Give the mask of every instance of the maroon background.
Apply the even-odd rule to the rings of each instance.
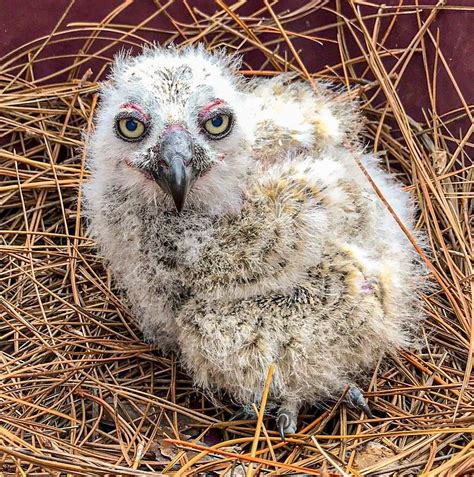
[[[71,0],[0,0],[0,57],[27,42],[49,33],[55,25],[69,4]],[[443,10],[439,12],[437,18],[430,29],[435,36],[438,28],[440,32],[440,46],[468,104],[474,103],[474,11]],[[426,81],[421,54],[416,54],[399,86],[399,92],[408,111],[415,119],[423,121],[422,110],[431,108],[426,91]],[[96,22],[102,20],[112,9],[121,4],[121,0],[77,0],[62,25],[62,29],[70,22]],[[339,53],[337,45],[326,42],[323,46],[302,40],[293,42],[304,51],[302,55],[309,70],[315,71],[339,61]],[[461,102],[447,75],[440,60],[438,66],[438,86],[437,111],[441,114],[462,106]],[[386,45],[390,47],[402,47],[408,44],[418,29],[415,14],[399,17]],[[156,9],[156,3],[151,0],[137,0],[113,21],[119,23],[138,24]],[[315,13],[291,24],[291,30],[302,31],[313,26],[333,23],[336,17],[328,11],[318,10]],[[59,43],[48,50],[48,54],[75,54],[84,41],[72,41]],[[35,67],[36,77],[47,74],[68,64],[68,60],[46,60]],[[181,1],[177,0],[167,10],[172,16],[189,23],[189,15]],[[278,12],[288,8],[294,10],[306,2],[299,0],[282,0],[274,8]],[[208,13],[214,12],[217,8],[212,1],[201,0],[195,1],[189,0],[190,4]],[[151,22],[150,26],[171,30],[172,26],[162,13]],[[237,10],[240,15],[256,10],[260,6],[260,1],[250,1],[246,6]],[[448,6],[461,5],[474,7],[474,0],[457,0],[455,4],[448,1]],[[257,68],[262,59],[248,54],[244,59]],[[148,39],[163,40],[168,35],[144,34]],[[375,13],[377,9],[363,6],[363,13]],[[433,0],[420,1],[425,6],[435,4]],[[392,0],[384,0],[384,4],[393,5],[399,3]],[[346,15],[352,17],[351,9],[345,4]],[[450,130],[455,134],[459,134],[459,124]],[[413,5],[416,0],[408,0],[403,5]],[[424,11],[421,17],[426,18],[430,11]],[[332,8],[335,1],[331,0],[327,6]],[[102,47],[106,42],[99,40],[97,44]],[[92,64],[94,71],[99,71],[98,66]],[[107,51],[107,57],[111,56],[112,51]],[[335,34],[334,28],[330,35]],[[356,48],[354,43],[350,48]]]

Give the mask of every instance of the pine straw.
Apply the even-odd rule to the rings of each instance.
[[[231,475],[275,475],[301,473],[312,475],[460,475],[474,473],[472,360],[474,347],[472,308],[472,240],[469,223],[473,164],[468,159],[473,112],[451,72],[439,42],[445,32],[437,32],[431,25],[442,6],[413,8],[409,6],[374,8],[352,3],[342,15],[339,2],[313,1],[290,12],[265,2],[252,12],[238,13],[243,1],[229,6],[217,0],[218,12],[210,16],[183,2],[181,8],[189,17],[189,22],[177,22],[157,0],[155,13],[134,26],[115,21],[119,12],[140,7],[125,1],[100,24],[64,24],[63,18],[47,38],[41,38],[7,55],[1,61],[0,133],[3,141],[1,152],[1,322],[0,455],[5,475],[140,475],[208,473]],[[375,371],[366,392],[375,417],[371,420],[339,403],[303,416],[298,433],[282,443],[266,418],[253,422],[228,422],[232,409],[228,402],[216,407],[195,391],[173,356],[160,357],[142,339],[119,295],[113,291],[110,276],[96,255],[80,219],[79,187],[87,178],[81,146],[81,131],[89,130],[97,102],[97,83],[116,47],[145,44],[150,35],[188,44],[205,41],[210,48],[222,45],[246,53],[258,51],[263,63],[244,66],[246,75],[269,75],[276,71],[294,71],[311,82],[320,77],[353,87],[350,94],[360,99],[367,121],[366,139],[415,194],[420,206],[419,226],[427,231],[432,252],[427,260],[439,290],[423,298],[428,317],[423,333],[424,348],[417,352],[404,351],[388,360]],[[396,88],[412,59],[422,57],[430,103],[425,107],[423,124],[410,119]],[[337,37],[340,55],[338,63],[316,72],[309,71],[295,43],[302,40],[309,49],[317,40],[328,44]],[[79,41],[81,48],[77,55],[65,56],[61,67],[40,80],[35,75],[36,68],[50,56],[53,43]],[[447,74],[462,107],[445,114],[437,114],[437,70]],[[390,31],[410,18],[418,20],[419,30],[405,48],[389,48]],[[292,20],[318,14],[318,8],[333,11],[333,23],[298,33],[292,30]],[[165,16],[170,31],[160,31],[149,25],[156,16]],[[451,126],[461,119],[469,127],[460,135]],[[95,57],[95,75],[87,70]]]

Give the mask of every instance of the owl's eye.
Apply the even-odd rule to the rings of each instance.
[[[223,114],[218,114],[207,120],[204,124],[204,128],[207,133],[214,139],[219,139],[227,135],[231,128],[231,119],[229,115]]]
[[[117,129],[122,138],[129,141],[135,141],[140,139],[144,135],[146,128],[144,123],[133,117],[126,117],[118,120],[117,125]]]

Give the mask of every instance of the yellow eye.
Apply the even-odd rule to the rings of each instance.
[[[132,140],[136,140],[140,138],[144,134],[145,130],[145,125],[140,121],[132,117],[121,119],[118,122],[118,130],[121,135],[124,139]]]
[[[224,137],[225,133],[229,131],[231,123],[229,115],[222,114],[218,114],[213,117],[205,122],[204,127],[207,132],[212,136],[216,136],[217,138]]]

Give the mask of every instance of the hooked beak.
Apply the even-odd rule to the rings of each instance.
[[[194,180],[191,166],[194,150],[192,138],[188,132],[180,125],[172,125],[165,130],[150,172],[154,179],[164,192],[171,196],[178,212],[182,211],[190,188]]]

